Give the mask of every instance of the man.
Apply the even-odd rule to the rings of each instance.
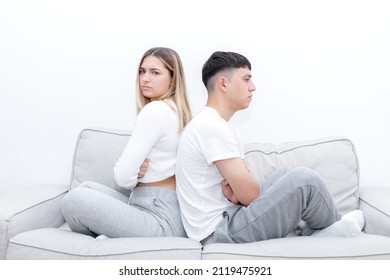
[[[202,80],[208,91],[207,105],[186,127],[179,142],[176,169],[177,191],[184,227],[189,237],[204,244],[213,243],[243,243],[284,237],[299,224],[303,235],[334,236],[353,236],[360,233],[364,225],[364,218],[361,211],[354,211],[345,215],[340,221],[340,215],[330,194],[319,175],[310,169],[302,167],[290,169],[285,167],[276,171],[261,186],[255,181],[245,163],[243,149],[238,133],[228,121],[238,111],[248,107],[256,88],[251,78],[251,65],[247,58],[234,52],[215,52],[205,63],[202,70]]]

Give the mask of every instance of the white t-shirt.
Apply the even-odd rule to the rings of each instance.
[[[218,112],[209,107],[205,107],[186,127],[180,139],[179,143],[176,168],[176,181],[177,185],[176,189],[180,205],[183,224],[188,236],[192,239],[199,241],[205,238],[215,231],[216,227],[223,219],[222,214],[225,209],[233,204],[227,200],[222,191],[221,183],[223,178],[214,162],[220,160],[238,157],[244,159],[243,147],[237,132],[232,125],[221,118]]]
[[[139,113],[136,120],[136,123],[129,141],[123,153],[114,167],[114,175],[116,183],[120,186],[128,189],[132,189],[140,182],[147,183],[160,181],[174,175],[175,171],[177,148],[179,137],[179,125],[178,114],[165,101],[154,101],[147,104]],[[150,159],[148,170],[143,178],[138,179],[138,173],[141,165],[146,158]]]

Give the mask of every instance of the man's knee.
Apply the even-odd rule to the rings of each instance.
[[[301,183],[302,184],[311,186],[320,187],[320,188],[325,187],[325,184],[323,179],[317,172],[312,169],[305,167],[296,167],[291,170],[295,173],[296,178],[298,178]]]

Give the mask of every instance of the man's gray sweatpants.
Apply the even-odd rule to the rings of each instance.
[[[311,235],[315,230],[324,228],[332,224],[341,218],[334,202],[322,178],[313,170],[303,167],[295,168],[282,168],[277,170],[269,177],[266,180],[261,187],[261,195],[248,206],[237,205],[229,208],[223,213],[224,219],[218,226],[213,234],[201,241],[202,244],[217,243],[245,243],[285,237],[295,228],[302,219],[308,225],[302,229],[302,235]]]

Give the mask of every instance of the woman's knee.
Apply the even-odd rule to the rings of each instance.
[[[72,216],[73,212],[77,207],[77,205],[85,205],[89,198],[89,192],[87,188],[82,188],[78,187],[69,191],[64,197],[62,203],[62,211],[65,218]]]
[[[95,184],[96,185],[101,185],[93,181],[83,181],[83,182],[79,184],[77,188],[74,189],[81,188],[87,188],[94,189]]]

